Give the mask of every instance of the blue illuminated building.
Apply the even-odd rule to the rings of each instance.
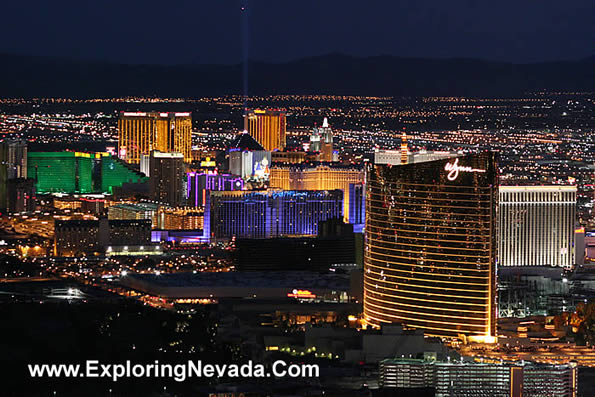
[[[151,242],[173,242],[185,244],[192,244],[209,243],[211,234],[210,209],[210,194],[206,194],[206,200],[204,203],[204,214],[203,229],[201,233],[193,230],[152,230]]]
[[[210,191],[228,191],[243,190],[244,186],[244,180],[240,177],[227,174],[216,174],[189,172],[187,175],[187,193],[186,197],[188,206],[195,207],[203,207],[205,204]]]
[[[316,235],[318,231],[318,223],[332,218],[343,217],[343,190],[327,190],[290,191],[272,190],[265,191],[247,191],[211,192],[209,211],[211,237],[218,239],[225,239],[233,237],[242,238],[267,238],[287,236],[299,236]],[[207,210],[205,210],[205,225],[207,222]]]
[[[349,184],[349,195],[350,199],[349,206],[349,223],[354,225],[354,231],[357,233],[361,233],[365,222],[365,184],[361,183],[355,184]]]

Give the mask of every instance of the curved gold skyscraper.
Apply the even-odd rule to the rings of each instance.
[[[480,339],[496,335],[496,264],[497,242],[496,221],[498,177],[495,153],[484,152],[479,154],[449,157],[435,161],[415,162],[404,165],[368,165],[366,172],[367,183],[364,273],[364,318],[369,325],[377,327],[384,323],[398,322],[407,327],[423,329],[427,335],[443,337],[476,337]]]

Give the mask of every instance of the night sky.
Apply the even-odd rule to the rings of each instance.
[[[249,51],[251,59],[276,62],[335,52],[364,56],[387,54],[408,57],[468,57],[515,62],[579,59],[595,55],[595,0],[504,0],[492,1],[470,0],[398,0],[386,1],[364,0],[310,0],[290,1],[251,0],[248,5],[249,19]],[[105,0],[93,2],[76,0],[22,1],[3,2],[0,15],[0,52],[34,55],[52,55],[129,63],[175,64],[180,63],[239,63],[242,59],[242,21],[240,0],[184,0],[154,1]]]

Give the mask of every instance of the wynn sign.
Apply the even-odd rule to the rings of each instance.
[[[447,176],[448,180],[453,181],[458,178],[460,172],[480,173],[484,173],[487,171],[484,169],[478,169],[466,166],[458,166],[459,159],[457,157],[454,162],[450,162],[445,165],[444,169],[449,172]]]

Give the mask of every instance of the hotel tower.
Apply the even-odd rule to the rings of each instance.
[[[286,145],[286,118],[284,112],[272,110],[261,110],[255,109],[247,112],[244,117],[244,128],[266,151],[283,150]]]
[[[118,152],[121,159],[129,163],[140,164],[141,154],[148,155],[153,149],[165,153],[174,152],[183,153],[184,161],[188,163],[192,162],[191,151],[191,138],[192,122],[191,113],[185,112],[181,113],[137,112],[121,112],[118,122]]]
[[[367,186],[364,267],[364,317],[368,325],[378,327],[385,323],[397,322],[408,328],[423,329],[427,335],[442,337],[465,337],[481,340],[489,340],[496,335],[496,280],[498,175],[495,154],[484,152],[479,154],[465,155],[444,154],[444,158],[432,161],[410,162],[404,165],[368,164],[366,171]]]
[[[569,268],[575,264],[575,254],[574,239],[576,216],[576,200],[577,190],[576,186],[566,186],[555,185],[551,186],[506,186],[500,187],[499,196],[500,237],[499,266],[557,266]]]

